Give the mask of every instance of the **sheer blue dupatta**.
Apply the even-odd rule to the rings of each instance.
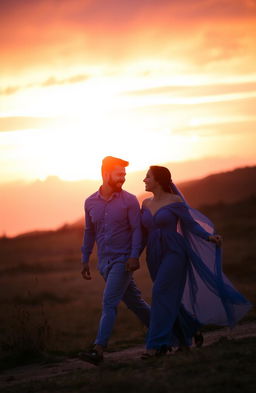
[[[184,236],[188,243],[188,255],[190,263],[188,265],[188,272],[182,302],[186,310],[195,316],[199,322],[205,325],[210,324],[233,327],[250,309],[252,305],[247,299],[236,290],[230,281],[225,275],[222,270],[222,252],[220,247],[195,235],[184,226],[181,219],[179,220],[178,227],[178,232]],[[209,233],[215,234],[214,225],[207,217],[197,210],[189,206],[184,197],[175,184],[171,182],[171,186],[174,193],[178,194],[186,205],[192,218],[203,228]]]

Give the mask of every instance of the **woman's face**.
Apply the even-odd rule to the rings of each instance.
[[[143,181],[145,184],[145,189],[146,191],[150,191],[152,192],[158,184],[155,180],[151,171],[152,170],[148,170],[147,174],[146,175],[146,176]]]

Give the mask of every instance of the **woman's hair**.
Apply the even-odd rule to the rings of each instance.
[[[156,181],[157,181],[165,192],[173,193],[174,192],[172,189],[172,183],[171,174],[168,168],[160,166],[150,166],[150,170],[152,173],[155,180]]]

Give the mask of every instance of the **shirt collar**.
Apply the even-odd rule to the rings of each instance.
[[[100,187],[97,192],[96,195],[97,198],[100,199],[104,200],[105,201],[110,201],[115,198],[120,196],[120,195],[122,191],[122,190],[119,192],[114,192],[111,197],[111,198],[107,200],[103,198],[100,191],[101,189],[101,187]]]

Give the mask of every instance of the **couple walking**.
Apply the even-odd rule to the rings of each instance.
[[[190,208],[172,181],[168,168],[151,165],[144,180],[146,191],[153,192],[153,197],[144,199],[141,210],[135,196],[123,190],[128,161],[109,156],[102,160],[102,187],[85,201],[85,227],[82,251],[82,277],[87,280],[91,280],[89,260],[95,241],[97,245],[98,261],[98,268],[105,281],[105,287],[103,295],[102,312],[96,339],[92,351],[80,353],[82,359],[98,365],[103,359],[103,352],[106,347],[114,325],[118,305],[122,300],[129,309],[135,313],[140,320],[148,329],[145,353],[141,356],[144,359],[163,354],[172,346],[184,347],[188,348],[201,326],[211,324],[234,326],[250,308],[251,304],[236,290],[222,272],[221,265],[221,237],[215,233],[212,223],[197,210]],[[153,282],[151,307],[143,300],[133,278],[133,272],[139,268],[139,257],[145,245],[148,270]]]

